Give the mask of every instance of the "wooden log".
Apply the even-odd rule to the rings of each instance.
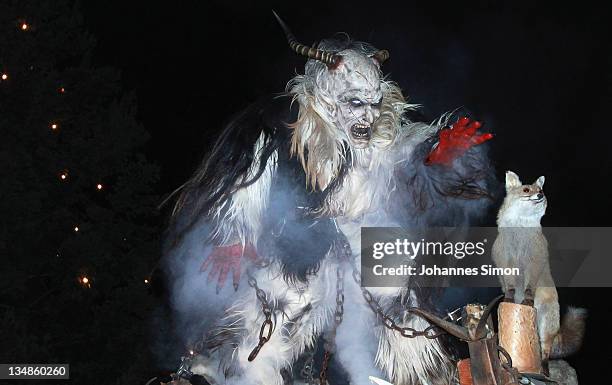
[[[509,354],[512,359],[513,367],[522,373],[542,373],[542,366],[539,337],[538,338],[536,318],[537,314],[535,307],[519,304],[501,302],[498,309],[499,329],[499,343]]]

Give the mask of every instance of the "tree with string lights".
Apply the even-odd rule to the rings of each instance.
[[[155,193],[158,169],[145,158],[142,149],[149,135],[136,119],[135,94],[122,92],[119,72],[111,68],[98,68],[91,63],[95,42],[85,29],[75,2],[66,0],[42,2],[20,0],[4,2],[0,5],[0,144],[0,159],[2,166],[0,256],[0,363],[68,363],[73,384],[112,383],[136,383],[146,376],[147,327],[145,314],[154,305],[146,290],[151,269],[158,257],[158,224],[155,207],[159,200]]]

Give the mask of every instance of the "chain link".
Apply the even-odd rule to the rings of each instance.
[[[338,266],[336,273],[337,280],[336,285],[336,299],[335,322],[336,327],[343,321],[344,305],[345,298],[344,291],[344,272],[342,268]]]
[[[257,298],[261,304],[263,313],[265,318],[261,326],[259,334],[259,340],[257,345],[251,352],[248,357],[249,362],[254,360],[257,356],[262,348],[270,339],[274,328],[272,320],[272,310],[267,299],[266,293],[258,287],[257,282],[253,276],[249,275],[248,278],[248,285],[255,289]]]
[[[327,349],[324,353],[321,370],[319,378],[319,381],[320,385],[326,385],[327,383],[327,370],[329,365],[330,357],[331,359],[331,354]]]
[[[343,320],[345,295],[344,292],[344,271],[341,266],[338,266],[336,272],[336,307],[334,315],[334,324],[330,332],[326,337],[327,341],[319,377],[319,385],[327,385],[327,371],[332,352],[335,348],[335,339],[337,328]]]
[[[371,309],[381,321],[384,327],[399,332],[401,336],[408,338],[415,338],[421,336],[430,339],[435,339],[447,332],[433,325],[420,331],[410,327],[403,327],[398,325],[391,316],[387,315],[381,305],[367,289],[361,286],[361,276],[355,265],[351,262],[353,279],[360,288],[364,299]],[[248,361],[253,361],[257,356],[264,345],[270,340],[274,327],[272,320],[272,310],[267,298],[265,291],[258,287],[256,279],[249,274],[248,285],[255,289],[257,298],[261,304],[263,313],[265,318],[259,332],[259,341],[257,345],[248,356]],[[336,271],[336,307],[334,315],[334,325],[329,339],[334,339],[338,325],[343,321],[345,296],[344,291],[344,271],[339,265]],[[327,385],[327,372],[332,353],[330,347],[335,342],[329,341],[325,351],[319,376],[319,385]],[[308,384],[313,384],[314,352],[304,365],[303,372],[308,379]],[[190,362],[192,357],[202,351],[205,343],[205,338],[195,343],[188,357],[183,357],[184,364]],[[516,373],[510,361],[502,365],[516,379]],[[460,308],[450,313],[444,318],[450,318],[453,322],[461,318],[454,315]],[[503,356],[509,357],[504,350],[500,349]]]
[[[399,332],[401,336],[408,338],[414,338],[422,336],[428,339],[435,339],[447,332],[434,325],[431,325],[421,331],[410,327],[403,327],[398,325],[391,316],[385,314],[384,310],[380,304],[366,288],[361,286],[361,279],[359,271],[353,263],[352,265],[353,270],[352,273],[353,278],[361,290],[363,298],[385,327],[392,330]]]

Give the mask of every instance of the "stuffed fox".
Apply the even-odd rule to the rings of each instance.
[[[545,179],[542,175],[532,184],[522,184],[517,174],[509,170],[506,174],[506,196],[498,214],[498,236],[493,246],[493,261],[500,267],[519,267],[520,276],[499,276],[507,301],[534,306],[537,311],[537,325],[541,348],[542,358],[545,368],[549,359],[562,357],[570,354],[577,350],[581,343],[585,325],[586,310],[570,307],[565,315],[562,325],[560,321],[560,313],[557,290],[551,274],[547,241],[542,231],[540,221],[547,209],[547,200],[543,190]]]

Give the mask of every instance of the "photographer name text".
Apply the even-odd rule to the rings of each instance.
[[[484,264],[479,267],[440,267],[436,265],[429,266],[425,265],[416,266],[406,265],[402,265],[394,267],[386,267],[382,265],[377,265],[373,266],[372,271],[375,276],[520,276],[520,269],[517,267],[496,267],[488,264]]]

